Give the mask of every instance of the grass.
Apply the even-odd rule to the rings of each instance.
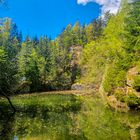
[[[23,111],[34,110],[36,112],[42,109],[48,111],[58,112],[67,111],[75,111],[79,110],[82,102],[81,101],[82,99],[78,96],[76,96],[72,94],[66,94],[68,95],[60,94],[29,94],[27,95],[23,95],[11,97],[11,100],[13,104],[16,108],[18,110]],[[8,107],[8,101],[7,103],[6,99],[2,99],[4,100],[0,100],[0,105],[6,107]]]

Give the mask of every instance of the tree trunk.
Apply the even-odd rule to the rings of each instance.
[[[2,93],[2,94],[8,101],[10,105],[13,110],[13,112],[16,112],[16,110],[11,101],[9,97],[3,92]]]

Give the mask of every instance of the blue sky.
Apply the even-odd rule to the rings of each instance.
[[[20,30],[22,30],[24,36],[28,34],[32,36],[36,35],[40,36],[41,35],[46,35],[50,37],[55,38],[61,32],[64,27],[70,23],[73,25],[76,21],[78,21],[82,24],[86,24],[90,23],[93,19],[97,18],[101,13],[101,5],[98,4],[94,2],[87,3],[86,5],[84,4],[79,4],[78,5],[77,0],[9,0],[9,8],[8,10],[4,9],[0,9],[0,17],[10,17],[17,25]]]

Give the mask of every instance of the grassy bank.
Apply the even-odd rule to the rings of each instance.
[[[39,111],[40,109],[44,109],[46,111],[54,112],[71,111],[75,111],[79,110],[81,105],[82,101],[81,97],[79,97],[69,93],[68,94],[58,93],[60,94],[52,93],[45,93],[39,94],[35,93],[37,94],[30,94],[11,97],[11,101],[18,111],[24,111],[33,110],[35,112]],[[6,99],[1,99],[0,102],[1,107],[4,107],[10,110],[9,105]]]

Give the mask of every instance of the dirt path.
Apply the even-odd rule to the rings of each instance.
[[[68,90],[64,91],[55,91],[43,92],[37,93],[25,94],[21,94],[17,96],[34,96],[49,95],[71,95],[72,94],[78,96],[89,96],[94,94],[96,92],[93,90],[81,90],[83,91],[79,90]]]

